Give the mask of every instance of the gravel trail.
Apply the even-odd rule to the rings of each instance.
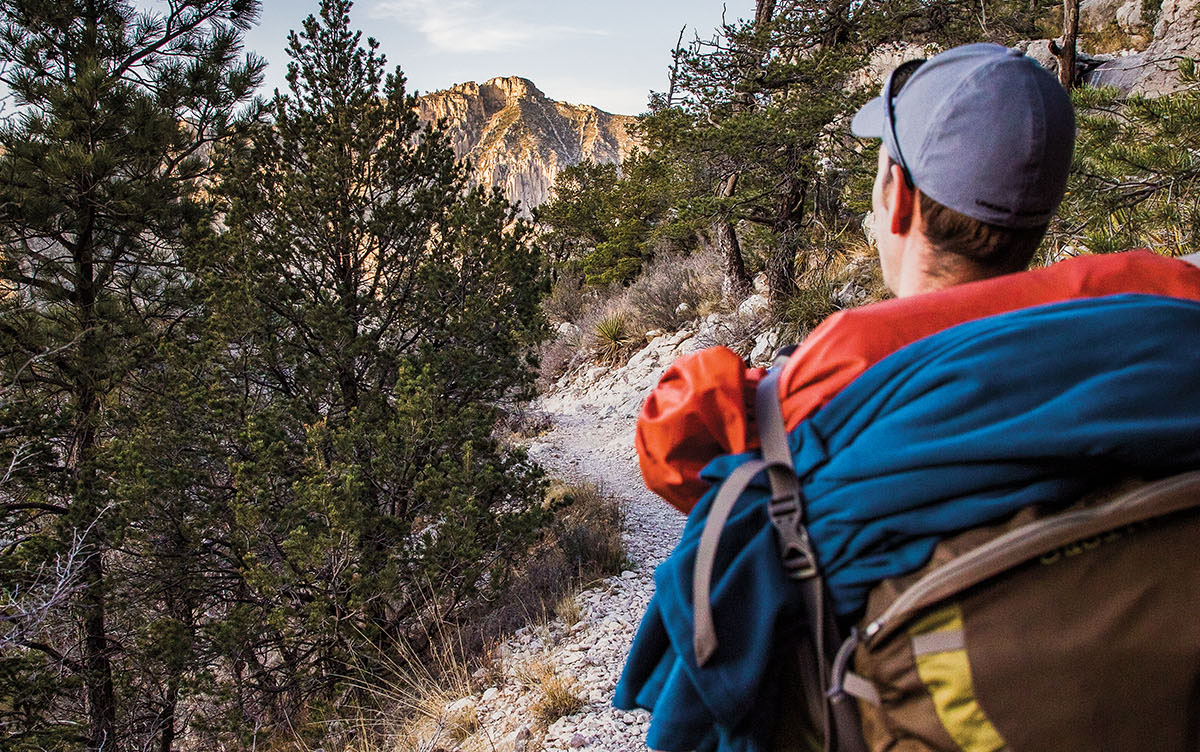
[[[644,740],[650,717],[645,711],[621,712],[611,707],[612,694],[634,634],[652,594],[654,569],[675,546],[686,518],[644,487],[632,445],[637,410],[669,361],[695,348],[691,331],[659,337],[620,370],[596,368],[542,398],[536,407],[547,416],[553,428],[529,443],[530,455],[552,475],[569,482],[591,481],[621,501],[626,515],[624,539],[632,568],[577,595],[576,601],[583,619],[569,627],[556,620],[544,626],[523,628],[502,647],[504,681],[473,698],[468,698],[494,751],[517,752],[584,750],[622,752],[646,750]],[[560,675],[571,677],[585,707],[541,729],[535,721],[532,706],[540,697],[538,688],[520,679],[535,664],[551,665]]]

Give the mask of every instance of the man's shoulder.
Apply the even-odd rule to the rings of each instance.
[[[1182,259],[1165,258],[1144,249],[1118,253],[1072,257],[1049,266],[962,284],[917,296],[883,301],[840,312],[830,317],[812,333],[814,337],[842,343],[846,346],[872,346],[877,342],[911,341],[912,336],[925,336],[957,323],[1029,307],[1072,299],[1128,293],[1153,294],[1194,299],[1200,295],[1200,269],[1181,264]]]
[[[836,313],[817,327],[796,351],[780,378],[789,428],[812,413],[869,367],[909,344],[959,324],[1012,311],[1074,299],[1129,293],[1141,293],[1200,300],[1200,268],[1142,250],[1114,254],[1074,257],[1046,267],[967,283],[917,296],[888,300]]]

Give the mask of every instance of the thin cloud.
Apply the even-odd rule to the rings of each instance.
[[[546,25],[520,18],[496,8],[497,3],[484,3],[477,0],[382,0],[371,9],[371,16],[379,18],[391,18],[417,29],[436,50],[453,53],[502,52],[519,48],[533,42],[567,36],[602,35],[606,32],[561,25]]]

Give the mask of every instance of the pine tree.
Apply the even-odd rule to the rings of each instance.
[[[673,190],[668,169],[660,160],[645,152],[637,151],[619,165],[583,163],[561,170],[556,178],[552,198],[535,210],[535,220],[546,232],[539,237],[539,245],[545,249],[554,273],[581,271],[587,284],[629,283],[640,272],[643,263],[662,245],[678,245],[689,239],[689,228],[670,218]]]
[[[1109,252],[1144,246],[1169,256],[1194,252],[1200,243],[1200,79],[1193,61],[1184,60],[1180,66],[1184,88],[1176,93],[1153,98],[1140,95],[1122,97],[1116,90],[1079,87],[1073,93],[1076,106],[1078,132],[1071,183],[1053,230],[1061,244],[1081,245],[1093,252]]]
[[[129,471],[111,453],[117,414],[139,403],[138,377],[151,372],[187,312],[182,234],[204,218],[195,197],[210,173],[206,153],[237,117],[237,108],[261,79],[261,61],[239,58],[240,35],[254,20],[259,5],[251,0],[170,0],[166,13],[143,13],[118,0],[11,0],[0,9],[0,81],[11,90],[13,110],[0,129],[0,362],[8,399],[0,407],[0,440],[7,455],[23,458],[2,487],[0,570],[18,625],[23,618],[20,595],[63,562],[70,562],[70,605],[25,631],[0,656],[3,693],[0,722],[14,744],[27,748],[66,747],[110,750],[149,746],[171,750],[175,719],[144,691],[146,645],[138,643],[137,630],[154,597],[125,602],[117,585],[126,572],[156,567],[157,552],[130,545],[130,509],[113,490],[114,479]]]
[[[528,396],[533,374],[526,353],[545,327],[538,312],[540,258],[528,242],[529,228],[499,193],[468,189],[465,165],[456,163],[445,135],[420,123],[400,72],[388,74],[376,43],[349,29],[350,0],[326,0],[289,40],[288,94],[277,93],[269,107],[273,120],[221,155],[221,180],[213,195],[225,229],[206,254],[212,327],[230,342],[220,380],[239,397],[240,429],[230,449],[233,491],[230,507],[241,577],[226,642],[227,659],[244,673],[244,686],[261,688],[250,712],[264,725],[320,716],[320,703],[340,703],[353,688],[347,677],[374,672],[398,642],[419,635],[431,619],[452,620],[463,602],[499,575],[511,553],[532,535],[540,518],[540,472],[519,453],[506,451],[493,436],[499,403]]]
[[[678,208],[683,215],[709,218],[701,239],[716,246],[725,260],[726,292],[735,295],[748,288],[738,228],[748,223],[767,230],[770,239],[763,263],[772,295],[778,300],[794,291],[797,280],[810,266],[820,268],[829,258],[828,240],[857,219],[843,199],[843,187],[872,164],[848,133],[847,118],[873,92],[855,83],[877,49],[891,43],[945,46],[980,40],[1016,41],[1018,31],[1032,31],[1046,1],[969,3],[958,0],[893,0],[877,3],[835,2],[794,2],[783,4],[759,0],[754,18],[724,24],[712,39],[698,39],[675,55],[670,97],[653,96],[651,113],[641,121],[651,149],[692,184]]]

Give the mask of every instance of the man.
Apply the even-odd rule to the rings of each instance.
[[[1166,474],[1200,466],[1200,386],[1193,345],[1200,318],[1200,267],[1143,251],[1079,258],[1024,272],[1064,194],[1075,136],[1071,101],[1053,77],[1018,51],[981,43],[953,49],[924,62],[903,64],[852,121],[856,135],[883,140],[872,197],[874,227],[885,283],[897,298],[830,316],[797,348],[779,374],[778,389],[810,538],[835,613],[843,623],[854,623],[875,583],[924,566],[940,537],[1005,518],[1030,504],[1066,504],[1112,473]],[[647,744],[654,749],[767,749],[779,709],[775,695],[781,680],[780,632],[798,621],[795,590],[785,576],[767,513],[770,491],[752,482],[719,518],[719,546],[712,558],[709,609],[718,644],[697,638],[693,575],[718,486],[752,459],[758,443],[752,408],[755,388],[765,375],[725,348],[711,348],[677,360],[647,400],[638,419],[637,448],[647,486],[690,515],[679,546],[656,572],[656,589],[614,697],[616,707],[653,710]]]
[[[872,365],[909,343],[963,322],[1051,302],[1124,293],[1144,293],[1200,299],[1200,269],[1142,251],[1074,259],[1046,269],[1016,274],[1028,266],[1065,191],[1074,143],[1074,116],[1069,98],[1054,77],[1019,51],[987,43],[951,49],[929,60],[904,63],[888,78],[881,96],[868,102],[853,119],[852,130],[859,137],[883,139],[872,196],[873,226],[885,283],[897,299],[834,314],[801,344],[780,376],[780,392],[788,430],[793,429]],[[677,360],[648,398],[639,417],[636,442],[644,479],[649,487],[685,513],[709,489],[698,473],[713,457],[758,446],[750,406],[762,369],[746,370],[739,356],[725,348],[712,348]]]

